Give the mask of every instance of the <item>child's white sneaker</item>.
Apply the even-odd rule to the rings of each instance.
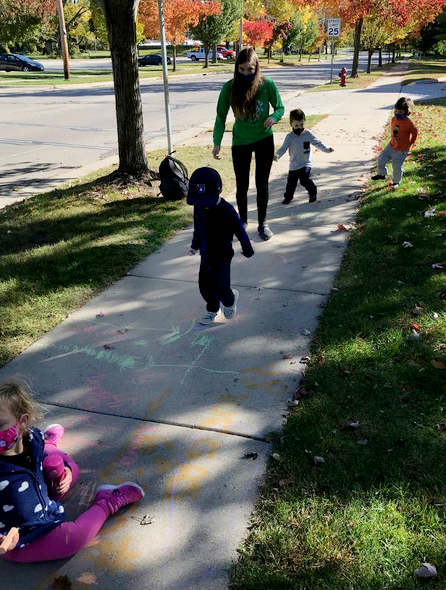
[[[207,311],[205,313],[199,321],[200,325],[208,325],[214,322],[215,319],[219,311],[215,312]]]
[[[237,289],[232,289],[232,290],[234,297],[234,302],[232,306],[224,306],[224,317],[227,319],[231,319],[236,315],[237,309],[237,301],[239,297],[239,293]]]

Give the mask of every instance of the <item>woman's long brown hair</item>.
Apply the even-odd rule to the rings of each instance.
[[[256,118],[256,96],[260,85],[263,79],[260,73],[260,69],[258,57],[254,49],[250,48],[241,50],[236,60],[235,66],[231,97],[231,106],[234,112],[235,118],[250,119]],[[243,75],[239,73],[239,65],[247,63],[255,66],[255,73],[254,78],[248,86],[244,80]]]

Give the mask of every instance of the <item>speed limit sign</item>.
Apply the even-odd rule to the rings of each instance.
[[[341,23],[341,19],[339,18],[329,18],[327,21],[327,35],[330,37],[339,37],[340,35]]]

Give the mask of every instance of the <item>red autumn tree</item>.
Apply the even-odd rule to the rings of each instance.
[[[170,0],[163,3],[163,7],[166,39],[171,43],[173,54],[173,70],[176,70],[176,48],[186,40],[186,32],[190,27],[198,24],[200,17],[213,15],[220,13],[220,3],[213,1],[198,2],[195,0]],[[159,17],[158,4],[157,0],[141,0],[139,6],[138,19],[144,26],[144,33],[147,38],[160,39]]]
[[[263,46],[265,42],[271,39],[273,32],[273,26],[268,20],[264,19],[260,19],[253,21],[243,20],[243,31],[249,43],[254,49],[258,46]]]

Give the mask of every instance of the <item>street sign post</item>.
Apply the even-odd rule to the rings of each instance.
[[[334,49],[334,41],[335,37],[339,37],[341,30],[341,18],[327,18],[327,37],[331,37],[332,41],[331,48],[331,66],[330,79],[330,83],[332,83],[333,77],[333,71]]]

